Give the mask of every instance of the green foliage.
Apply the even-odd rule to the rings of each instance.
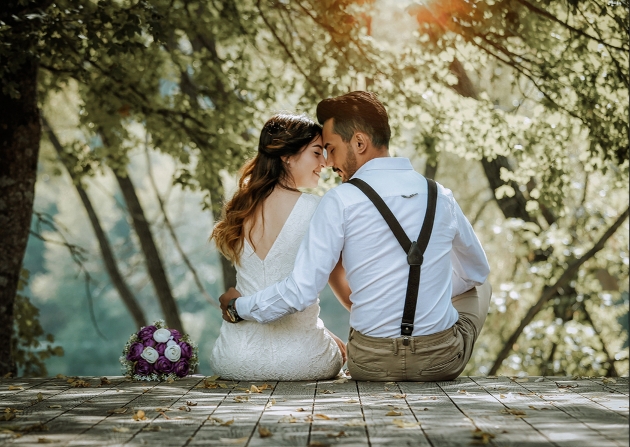
[[[23,269],[21,275],[14,304],[14,331],[12,353],[17,367],[21,374],[27,377],[36,376],[43,377],[47,376],[46,360],[53,356],[64,356],[64,349],[60,346],[53,346],[54,340],[53,335],[45,333],[39,321],[39,309],[32,304],[30,300],[23,292],[28,283],[29,275],[28,270]]]

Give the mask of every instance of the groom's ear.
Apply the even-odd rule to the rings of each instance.
[[[357,153],[360,154],[364,154],[367,149],[368,144],[368,140],[367,135],[361,132],[356,132],[353,137]]]

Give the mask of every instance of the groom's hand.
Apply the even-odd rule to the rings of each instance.
[[[230,318],[227,313],[227,307],[230,301],[235,298],[242,296],[235,288],[231,287],[223,294],[219,297],[220,305],[222,311],[222,315],[223,319],[233,324],[233,322]]]

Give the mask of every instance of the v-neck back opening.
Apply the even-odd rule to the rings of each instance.
[[[244,239],[245,243],[249,248],[254,256],[263,264],[273,250],[275,248],[276,244],[282,235],[284,231],[287,226],[287,224],[294,214],[299,202],[303,199],[304,193],[302,193],[298,198],[295,203],[289,214],[283,224],[279,232],[268,251],[264,258],[261,258],[258,254],[254,249],[252,243],[245,236]]]

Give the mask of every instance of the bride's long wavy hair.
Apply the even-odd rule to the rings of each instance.
[[[210,237],[215,243],[218,250],[233,263],[239,264],[244,242],[244,230],[246,222],[255,216],[257,211],[276,186],[293,190],[290,173],[287,169],[283,158],[298,154],[322,132],[320,125],[303,115],[277,114],[268,120],[263,127],[260,135],[257,155],[243,166],[236,193],[223,207],[221,220],[216,224]],[[248,233],[251,241],[252,227]]]

